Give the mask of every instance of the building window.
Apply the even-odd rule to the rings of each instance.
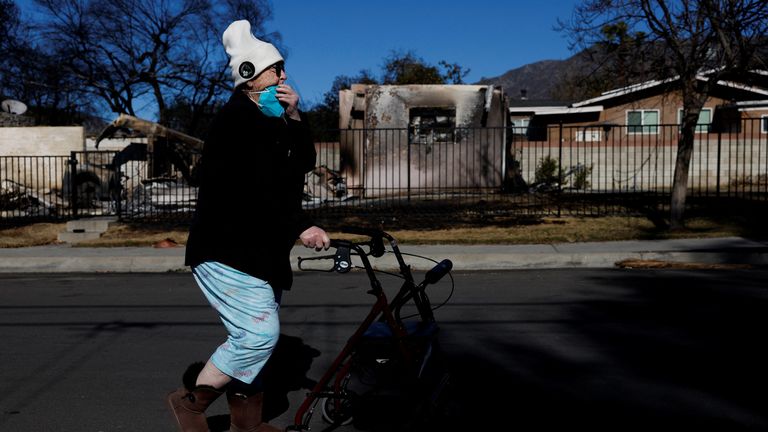
[[[659,116],[659,110],[635,110],[627,112],[627,118],[628,134],[658,134]]]
[[[698,118],[697,125],[695,132],[698,133],[709,133],[711,129],[712,117],[712,108],[703,108],[700,113]],[[683,116],[683,109],[678,109],[678,125],[682,126]]]
[[[527,135],[528,129],[530,122],[530,118],[517,118],[510,121],[513,133],[519,135]]]
[[[761,133],[768,133],[768,115],[764,115],[762,116],[761,117]]]
[[[409,113],[410,119],[409,123],[411,130],[411,142],[421,144],[453,143],[456,124],[455,120],[456,114],[456,108],[411,108]]]
[[[578,129],[575,133],[575,142],[597,142],[601,141],[601,131],[597,129]]]

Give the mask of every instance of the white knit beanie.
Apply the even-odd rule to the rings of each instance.
[[[223,34],[223,43],[226,51],[230,58],[229,64],[235,87],[255,77],[272,65],[284,59],[272,44],[260,40],[252,35],[250,23],[246,20],[239,20],[230,24]]]

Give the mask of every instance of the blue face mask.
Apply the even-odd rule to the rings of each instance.
[[[277,85],[266,87],[264,91],[248,92],[250,94],[258,94],[259,98],[257,104],[262,113],[269,117],[281,117],[284,113],[284,109],[280,102],[276,97],[277,89]]]

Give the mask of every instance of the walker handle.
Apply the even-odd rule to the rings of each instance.
[[[451,271],[453,266],[452,261],[448,259],[444,259],[427,272],[425,276],[424,283],[427,284],[434,284],[438,282],[441,278]]]

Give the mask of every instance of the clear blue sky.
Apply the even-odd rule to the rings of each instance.
[[[273,19],[266,24],[267,29],[281,32],[287,53],[286,71],[306,103],[319,102],[337,75],[355,75],[362,69],[368,69],[376,76],[380,75],[384,60],[393,51],[413,51],[433,66],[442,60],[459,64],[470,72],[465,81],[471,83],[486,77],[498,76],[511,69],[540,60],[568,58],[571,54],[566,37],[552,29],[559,18],[568,20],[577,0],[549,0],[527,1],[503,0],[389,0],[385,2],[365,0],[273,0]]]

